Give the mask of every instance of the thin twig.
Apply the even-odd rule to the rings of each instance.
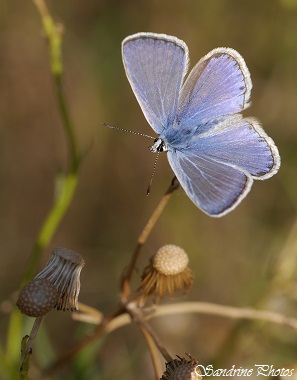
[[[250,308],[241,308],[228,306],[209,303],[199,302],[187,302],[183,303],[168,305],[164,305],[157,307],[154,312],[153,317],[181,313],[194,313],[214,315],[234,319],[242,319],[255,320],[273,323],[289,327],[297,331],[297,319],[293,317],[289,317],[279,313],[271,311],[263,310],[258,310]]]
[[[85,336],[82,340],[77,343],[65,354],[44,371],[44,375],[51,375],[55,373],[62,367],[69,363],[75,356],[77,354],[82,350],[100,337],[106,332],[106,328],[111,321],[121,314],[125,313],[125,309],[123,306],[119,306],[115,311],[104,317],[102,321],[90,335]]]
[[[122,283],[122,300],[124,303],[129,299],[130,295],[130,283],[133,272],[134,269],[142,248],[149,236],[152,230],[159,218],[167,204],[174,190],[176,190],[179,186],[177,181],[174,177],[169,187],[163,196],[140,234],[133,254],[127,270],[123,278]]]
[[[28,355],[32,353],[32,346],[35,339],[41,323],[43,317],[37,317],[34,322],[30,335],[26,343],[26,346],[24,352],[22,356],[21,365],[21,370],[23,365],[23,364],[26,360]]]
[[[147,332],[145,328],[144,329],[141,325],[139,326],[143,334],[149,348],[149,349],[151,356],[154,369],[155,375],[156,380],[160,380],[160,379],[162,375],[162,369],[159,358],[158,353],[155,346],[154,341],[150,334]]]
[[[146,310],[147,312],[144,318],[146,320],[150,320],[150,319],[173,314],[184,314],[191,313],[204,314],[233,319],[242,319],[260,321],[276,324],[291,328],[297,331],[297,318],[287,316],[276,312],[265,310],[261,310],[250,308],[243,308],[221,305],[204,302],[188,302],[165,305],[160,305],[156,306],[150,311]],[[122,314],[113,319],[106,327],[105,333],[109,333],[119,328],[131,323],[131,322],[127,314]]]
[[[167,362],[173,359],[160,343],[156,335],[146,322],[149,319],[163,316],[192,313],[212,315],[234,319],[242,319],[267,322],[289,327],[297,331],[297,318],[289,317],[277,312],[262,310],[258,310],[250,308],[241,308],[202,302],[187,302],[175,304],[155,306],[154,310],[149,314],[140,318],[139,315],[133,315],[134,321],[140,324],[150,334],[159,350]],[[63,366],[67,364],[75,355],[92,342],[102,335],[107,334],[117,329],[126,325],[131,324],[131,320],[123,307],[121,307],[115,312],[105,318],[92,334],[86,337],[72,348],[68,353],[61,358],[45,371],[46,375],[51,375]],[[129,312],[131,315],[131,307]]]
[[[166,361],[167,362],[171,361],[173,359],[166,349],[161,343],[158,337],[154,331],[151,327],[142,316],[142,310],[139,308],[133,303],[132,303],[127,306],[127,310],[131,316],[132,320],[136,323],[150,335],[154,342],[156,346]]]

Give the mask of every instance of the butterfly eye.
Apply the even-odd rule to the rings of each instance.
[[[160,152],[167,152],[168,150],[168,148],[165,142],[162,140],[160,145],[159,145],[157,150]]]
[[[168,150],[167,144],[160,138],[156,138],[154,141],[154,144],[151,146],[149,148],[152,153],[161,152],[167,152]]]

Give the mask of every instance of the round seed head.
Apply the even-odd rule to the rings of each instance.
[[[187,363],[182,365],[177,368],[176,369],[170,378],[170,379],[181,380],[201,380],[201,375],[198,375],[195,368],[192,367],[194,366],[190,363]]]
[[[168,244],[158,249],[153,259],[153,266],[158,272],[163,274],[167,276],[170,275],[175,275],[184,271],[187,266],[189,262],[188,256],[184,250],[176,245]]]
[[[19,294],[17,302],[18,307],[22,313],[32,317],[39,317],[43,316],[56,306],[58,298],[58,293],[56,288],[48,279],[42,278],[44,279],[35,279],[31,281],[22,288]]]
[[[143,272],[141,284],[138,290],[142,292],[141,296],[138,303],[143,306],[148,296],[153,295],[154,302],[158,302],[168,293],[172,298],[178,290],[188,290],[193,284],[194,275],[192,271],[188,266],[189,258],[183,249],[175,245],[168,244],[158,249],[156,253],[151,257],[149,265],[146,266]]]
[[[198,368],[198,364],[196,360],[192,358],[188,360],[178,357],[178,359],[173,360],[166,364],[166,370],[162,376],[161,380],[202,380],[202,375],[200,369]]]

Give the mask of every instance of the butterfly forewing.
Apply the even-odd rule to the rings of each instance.
[[[155,131],[160,134],[164,128],[171,126],[176,116],[177,104],[182,82],[188,66],[188,50],[186,44],[177,38],[164,35],[159,35],[151,33],[139,33],[126,38],[122,44],[122,53],[124,65],[126,73],[136,97],[148,122]]]
[[[205,125],[210,127],[214,124],[208,122],[216,119],[221,120],[227,116],[241,111],[249,105],[249,101],[252,84],[249,71],[242,57],[235,50],[228,48],[217,48],[200,60],[190,73],[182,89],[179,103],[177,119],[181,126],[186,128],[190,127],[200,129],[205,132]]]

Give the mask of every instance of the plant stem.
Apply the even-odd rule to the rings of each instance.
[[[79,158],[76,139],[74,132],[73,124],[70,117],[66,103],[63,88],[62,76],[63,72],[62,49],[62,41],[63,29],[62,25],[54,21],[49,12],[44,0],[33,0],[41,17],[44,32],[48,43],[51,71],[55,85],[57,102],[65,131],[66,132],[69,146],[70,160],[70,171],[73,173],[77,172],[79,162]]]
[[[131,316],[133,322],[137,323],[141,328],[141,329],[146,331],[148,335],[149,334],[153,341],[155,345],[166,361],[167,362],[169,362],[173,360],[173,359],[166,349],[161,343],[157,335],[151,327],[145,320],[142,315],[142,310],[139,308],[133,303],[132,303],[128,305],[127,306],[127,310]]]
[[[117,309],[109,314],[110,315],[105,316],[101,322],[91,334],[86,336],[80,341],[73,346],[70,350],[44,371],[44,375],[49,376],[53,375],[56,372],[62,367],[69,363],[75,356],[77,354],[83,349],[89,345],[100,337],[104,334],[109,323],[115,318],[120,315],[121,315],[127,311],[120,305]]]
[[[146,330],[153,340],[162,355],[167,362],[171,361],[172,357],[160,343],[156,335],[146,322],[146,320],[163,316],[167,316],[179,314],[204,314],[233,319],[260,321],[276,324],[291,328],[297,332],[297,319],[293,317],[289,317],[282,314],[270,311],[228,306],[211,303],[210,302],[188,302],[166,305],[155,306],[154,311],[146,315],[145,318],[141,317],[132,310],[136,309],[128,305],[124,308],[121,306],[108,316],[107,315],[97,327],[92,334],[84,338],[79,342],[67,353],[45,371],[45,375],[52,375],[63,366],[69,363],[77,353],[104,334],[108,334],[117,329],[126,325],[131,324],[131,318],[128,318],[126,311],[132,316],[133,321],[137,323]]]
[[[23,364],[28,360],[27,356],[32,354],[32,346],[35,339],[41,323],[43,318],[44,317],[37,317],[34,322],[30,335],[26,343],[26,346],[24,352],[22,356],[22,361],[20,371],[21,369],[21,373],[23,369]]]
[[[140,327],[141,331],[144,336],[150,351],[151,356],[154,369],[155,375],[156,380],[158,380],[161,378],[162,374],[162,370],[156,348],[154,341],[150,334],[146,331],[146,329],[141,326]]]
[[[35,242],[25,274],[23,279],[23,283],[25,283],[32,278],[43,251],[47,246],[52,239],[53,236],[63,217],[68,209],[71,202],[77,185],[78,179],[76,173],[70,173],[61,179],[56,182],[63,182],[57,185],[59,188],[57,197],[52,207],[47,216]]]
[[[33,0],[40,15],[44,32],[49,50],[49,56],[51,72],[55,86],[55,93],[63,127],[66,133],[67,139],[69,146],[69,170],[62,176],[58,176],[56,180],[56,196],[53,205],[44,221],[32,250],[30,258],[26,267],[22,281],[22,285],[28,281],[33,276],[41,257],[43,251],[47,247],[67,210],[73,198],[78,181],[79,158],[73,125],[67,107],[63,90],[62,81],[63,66],[62,61],[62,33],[63,29],[61,24],[55,23],[49,12],[44,0]],[[21,340],[22,332],[22,325],[23,315],[19,312],[17,308],[14,308],[10,318],[7,337],[6,364],[13,375],[19,355],[19,348],[16,343]]]
[[[133,272],[134,269],[142,248],[149,236],[152,230],[159,218],[166,206],[170,198],[173,191],[177,189],[179,185],[175,177],[174,177],[169,187],[163,196],[144,227],[138,238],[136,246],[125,275],[124,276],[122,282],[122,303],[126,303],[130,296],[130,283]]]

